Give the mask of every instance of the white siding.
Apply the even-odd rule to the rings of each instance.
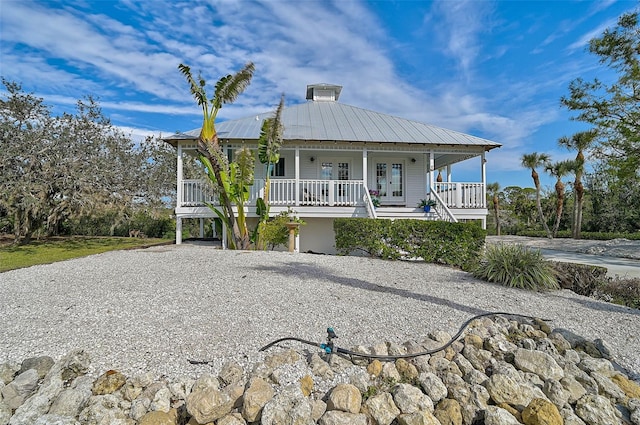
[[[334,219],[330,218],[304,218],[306,225],[300,227],[300,252],[312,251],[317,253],[332,254],[336,254],[335,243],[335,235],[333,229],[333,223]]]

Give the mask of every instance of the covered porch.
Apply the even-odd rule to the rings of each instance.
[[[270,179],[269,205],[276,206],[304,207],[309,206],[332,207],[364,207],[371,202],[371,196],[364,180],[328,180],[306,179]],[[438,203],[452,209],[467,209],[486,208],[485,184],[474,182],[440,182],[431,187],[426,195],[431,196]],[[178,208],[200,207],[208,204],[219,205],[218,200],[210,184],[206,180],[186,179],[181,181],[181,188],[178,203]],[[257,198],[264,198],[265,179],[256,179],[251,187],[250,197],[247,204],[255,207]],[[391,206],[381,205],[375,209],[393,208]]]

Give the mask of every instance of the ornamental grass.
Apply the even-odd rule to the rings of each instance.
[[[495,244],[487,247],[483,258],[473,271],[473,275],[480,279],[512,287],[537,291],[558,290],[559,286],[553,269],[550,263],[544,259],[540,251],[530,249],[522,245]]]

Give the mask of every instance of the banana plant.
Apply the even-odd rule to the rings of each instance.
[[[231,180],[237,177],[237,170],[233,172],[220,145],[215,126],[215,120],[219,111],[224,104],[233,103],[246,88],[250,84],[255,68],[253,63],[249,62],[238,72],[221,78],[215,85],[215,90],[213,98],[208,98],[205,90],[206,80],[199,74],[196,80],[193,76],[189,66],[181,64],[177,67],[185,77],[190,86],[191,93],[203,112],[203,122],[198,141],[198,150],[201,160],[209,172],[210,179],[214,180],[218,191],[222,211],[213,209],[231,232],[231,248],[247,249],[251,246],[245,219],[236,218],[233,209],[233,202],[238,200],[231,192],[234,185]],[[239,210],[241,205],[236,204]]]
[[[280,160],[280,151],[283,141],[283,134],[284,128],[281,121],[281,116],[284,105],[284,95],[282,95],[280,102],[273,117],[265,119],[262,126],[260,137],[258,143],[258,158],[261,163],[266,165],[264,193],[263,198],[258,199],[256,205],[256,212],[259,217],[259,223],[256,229],[257,233],[255,237],[257,249],[267,249],[263,239],[260,235],[270,215],[269,199],[270,187],[270,179],[272,167]]]

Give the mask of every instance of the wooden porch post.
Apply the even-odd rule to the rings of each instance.
[[[430,189],[433,185],[434,179],[435,159],[435,155],[433,150],[430,150],[429,153],[428,177],[428,188],[430,192]]]
[[[300,193],[299,195],[300,189],[299,185],[300,171],[300,151],[297,146],[295,149],[295,176],[294,193],[295,205],[298,206],[300,205]]]
[[[201,218],[199,220],[199,236],[200,238],[204,238],[204,220],[205,219]]]
[[[223,221],[221,228],[222,226],[222,232],[221,245],[223,250],[226,250],[227,248],[227,238],[228,236],[227,227]]]
[[[177,187],[177,197],[176,206],[179,207],[182,205],[183,197],[183,155],[182,146],[180,142],[178,142],[177,149],[177,179],[176,183]]]
[[[363,174],[362,178],[364,187],[368,187],[368,152],[366,148],[364,148],[362,152],[362,158]]]
[[[481,170],[482,192],[482,204],[483,208],[487,208],[486,201],[486,163],[485,152],[484,149],[481,155]]]
[[[177,147],[177,170],[176,191],[177,195],[176,200],[176,209],[182,205],[183,193],[183,157],[182,146],[180,142],[178,142]],[[176,239],[175,243],[178,245],[182,243],[182,218],[176,216]]]
[[[176,245],[178,245],[182,243],[182,218],[178,217],[176,217]]]

